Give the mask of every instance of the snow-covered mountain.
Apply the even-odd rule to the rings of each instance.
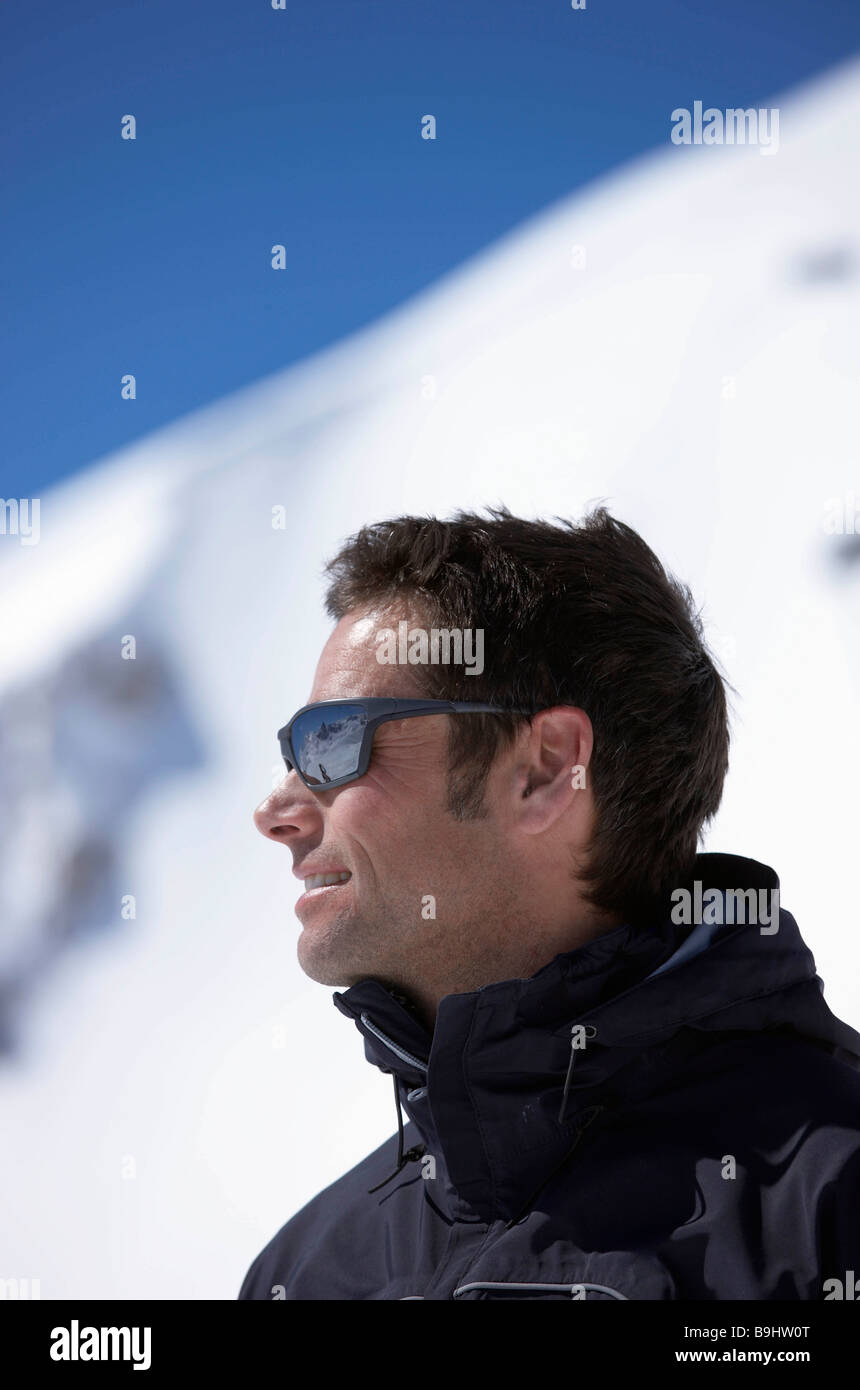
[[[754,147],[674,147],[663,150],[553,208],[368,331],[148,438],[42,498],[39,544],[0,536],[0,829],[0,1017],[2,1021],[0,1184],[8,1195],[0,1228],[0,1276],[41,1278],[42,1297],[234,1297],[249,1260],[289,1214],[394,1130],[389,1088],[365,1061],[359,1036],[297,967],[290,862],[252,829],[251,811],[283,769],[274,733],[306,698],[325,634],[320,567],[342,538],[370,519],[502,503],[525,514],[578,515],[597,498],[638,529],[703,602],[712,642],[736,690],[732,774],[709,845],[772,862],[824,976],[832,1008],[857,1026],[860,1010],[851,874],[856,838],[852,785],[858,752],[860,566],[853,520],[860,493],[857,422],[860,393],[860,68],[853,63],[780,104],[780,149],[767,159]]]

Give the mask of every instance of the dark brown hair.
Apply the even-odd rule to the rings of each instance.
[[[358,607],[399,605],[422,613],[427,627],[484,629],[484,671],[467,676],[462,664],[413,666],[428,697],[491,702],[534,710],[567,703],[584,709],[592,721],[595,740],[589,778],[595,800],[596,826],[586,862],[578,871],[590,902],[629,921],[644,922],[670,888],[690,877],[702,827],[718,808],[728,761],[727,703],[723,682],[704,644],[702,627],[688,588],[669,575],[640,535],[600,507],[579,522],[520,519],[504,508],[491,508],[488,517],[461,511],[450,520],[405,516],[363,527],[328,564],[327,611],[336,620]],[[449,810],[460,820],[482,815],[486,776],[500,748],[512,741],[522,717],[478,714],[450,720]]]

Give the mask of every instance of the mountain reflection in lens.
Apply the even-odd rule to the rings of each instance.
[[[323,785],[354,773],[358,767],[360,749],[366,722],[366,713],[361,707],[346,703],[312,710],[300,716],[292,727],[292,741],[300,771],[310,785]]]

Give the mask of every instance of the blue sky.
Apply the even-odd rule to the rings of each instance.
[[[637,154],[667,142],[674,106],[759,104],[860,49],[860,8],[838,0],[587,0],[586,11],[573,11],[566,0],[288,0],[286,11],[273,11],[268,0],[151,0],[141,3],[6,0],[0,8],[0,147],[4,198],[0,232],[4,321],[0,408],[4,429],[0,497],[37,495],[45,486],[165,423],[305,356],[380,316],[550,203]],[[137,378],[137,400],[122,401],[119,378],[131,371]],[[438,119],[436,142],[420,139],[420,118],[429,112]],[[287,269],[272,271],[269,249],[278,242],[287,248]],[[120,119],[131,112],[138,122],[135,142],[120,139]]]

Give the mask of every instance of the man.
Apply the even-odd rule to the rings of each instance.
[[[366,1057],[394,1080],[399,1132],[290,1219],[249,1268],[240,1299],[820,1299],[839,1296],[860,1265],[860,1035],[831,1015],[795,920],[779,906],[775,872],[749,859],[697,852],[701,829],[719,806],[729,747],[724,686],[705,648],[689,592],[672,579],[637,533],[599,509],[579,525],[521,520],[501,509],[450,521],[403,517],[362,529],[329,565],[328,609],[337,624],[320,657],[310,701],[279,734],[288,775],[255,813],[260,831],[289,850],[306,890],[298,902],[300,965],[314,981],[345,988],[333,1001],[363,1036]]]

